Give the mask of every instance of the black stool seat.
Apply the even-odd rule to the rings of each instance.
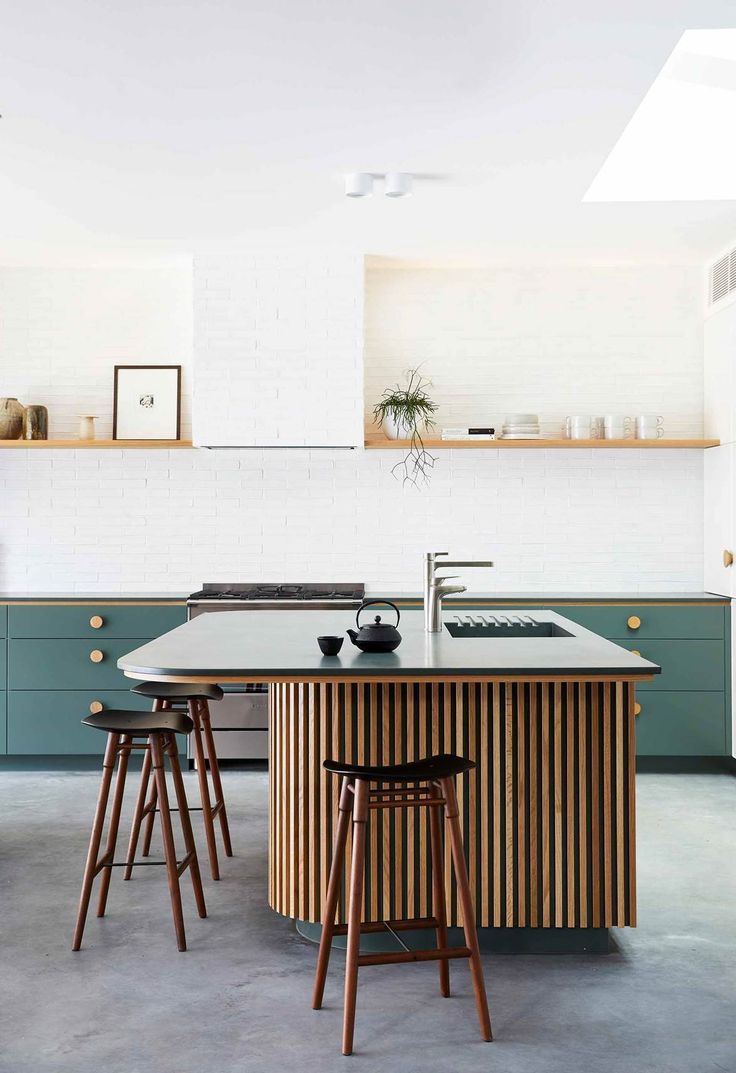
[[[222,700],[224,693],[220,686],[213,684],[189,683],[173,683],[148,681],[132,687],[132,692],[150,698],[174,701],[183,701],[199,699],[204,700]]]
[[[157,712],[120,710],[105,710],[96,714],[91,714],[82,720],[82,724],[111,733],[139,736],[155,733],[175,733],[187,735],[193,730],[192,720],[185,714],[177,711],[167,710]]]
[[[475,762],[455,754],[438,754],[399,765],[375,766],[366,766],[350,764],[335,760],[325,760],[323,766],[326,770],[338,775],[361,780],[393,782],[407,782],[434,779],[448,778],[469,771],[475,767]]]

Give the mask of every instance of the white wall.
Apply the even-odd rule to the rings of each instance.
[[[17,396],[24,404],[39,403],[49,406],[51,438],[77,438],[80,414],[98,414],[97,438],[111,438],[114,364],[182,364],[183,379],[182,439],[191,437],[192,265],[184,263],[155,266],[110,267],[0,268],[0,396]]]
[[[384,388],[399,379],[407,367],[421,364],[434,383],[433,395],[440,406],[437,425],[493,424],[499,427],[508,412],[539,412],[545,434],[559,436],[567,414],[663,414],[666,433],[676,436],[701,436],[703,421],[701,271],[689,267],[643,266],[618,267],[474,268],[405,266],[385,262],[368,267],[366,278],[365,328],[366,412],[370,410]]]
[[[424,490],[404,489],[390,472],[398,457],[394,451],[34,451],[0,451],[0,589],[27,591],[189,591],[205,580],[364,580],[369,586],[418,591],[422,551],[443,546],[461,556],[492,557],[498,567],[465,578],[476,590],[685,591],[702,587],[702,454],[698,452],[484,450],[441,452],[430,487]],[[65,282],[42,272],[0,270],[0,316],[5,324],[24,308],[29,339],[36,337],[34,309],[51,308],[55,343],[30,364],[46,371],[51,400],[38,390],[32,400],[22,377],[30,343],[21,351],[4,330],[0,339],[0,394],[18,394],[24,401],[53,401],[54,435],[75,431],[58,424],[80,410],[76,399],[83,379],[77,355],[84,352],[101,414],[109,414],[114,360],[160,360],[180,339],[182,360],[190,325],[186,279],[126,274],[115,286],[108,274],[100,281],[107,317],[86,343],[91,309],[98,308],[95,277],[84,275],[77,315],[62,316]],[[640,403],[657,391],[665,416],[678,412],[681,431],[699,431],[702,363],[698,349],[697,286],[689,294],[686,272],[666,269],[658,292],[661,315],[645,326],[641,309],[634,315],[636,287],[621,270],[619,318],[610,313],[605,332],[596,336],[597,317],[587,316],[586,348],[578,341],[576,362],[560,371],[545,360],[542,327],[536,327],[535,367],[549,385],[543,394],[532,375],[523,409],[554,393],[560,407],[565,383],[580,408],[604,380],[624,390],[641,370]],[[393,288],[401,276],[371,281],[366,299],[372,350],[379,322],[394,337],[392,318],[404,307]],[[611,324],[639,324],[635,348],[624,332],[617,353],[639,356],[611,371]],[[484,342],[475,328],[477,353],[493,359],[475,370],[491,382],[493,363],[512,346],[514,335],[508,327],[505,346]],[[464,311],[476,301],[461,287],[444,304],[446,324],[467,322]],[[546,273],[534,278],[540,305],[555,310],[561,293],[553,280],[551,296],[544,299]],[[608,275],[593,308],[616,305]],[[560,312],[554,352],[563,357],[564,321]],[[475,305],[483,311],[488,290],[485,283]],[[499,391],[517,366],[508,360]],[[673,353],[672,374],[666,372],[664,354]],[[521,293],[513,301],[520,310],[530,303]],[[644,359],[656,350],[658,371]],[[403,367],[407,354],[394,351],[395,360]],[[456,384],[467,374],[457,365]],[[571,318],[581,300],[571,302]]]

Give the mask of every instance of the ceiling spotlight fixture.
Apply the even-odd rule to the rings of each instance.
[[[412,188],[412,177],[409,173],[389,172],[385,176],[385,185],[384,192],[386,197],[397,198],[407,196],[411,194]]]
[[[370,173],[350,173],[345,175],[345,192],[346,196],[354,198],[367,196],[373,193],[374,176]]]

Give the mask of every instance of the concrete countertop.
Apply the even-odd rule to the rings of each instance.
[[[315,639],[320,635],[344,635],[347,628],[354,625],[354,613],[342,610],[316,611],[306,617],[302,611],[265,610],[256,615],[205,614],[119,658],[118,667],[129,675],[142,679],[171,678],[269,682],[286,677],[298,680],[365,680],[373,678],[454,678],[522,676],[532,678],[559,675],[572,679],[583,676],[633,678],[658,674],[661,668],[555,613],[543,610],[534,613],[535,619],[562,627],[570,636],[544,637],[454,638],[446,629],[438,634],[425,634],[421,610],[403,612],[399,627],[403,641],[393,653],[363,654],[346,636],[339,656],[323,657]]]

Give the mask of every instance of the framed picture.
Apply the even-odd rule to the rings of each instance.
[[[176,440],[180,439],[181,423],[181,366],[163,365],[115,365],[114,375],[113,439],[130,440]]]

